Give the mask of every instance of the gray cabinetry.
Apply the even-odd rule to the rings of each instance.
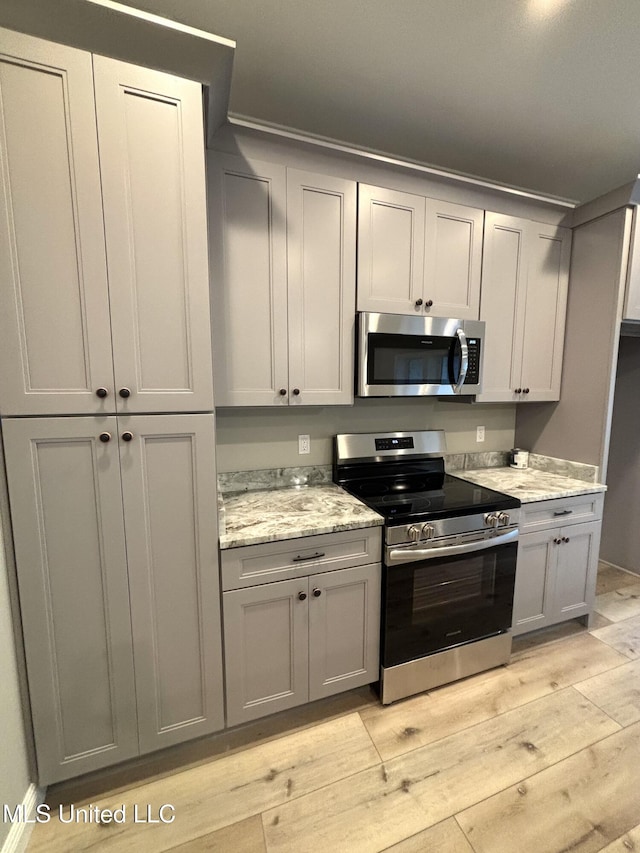
[[[346,404],[353,402],[356,203],[356,184],[351,181],[213,153],[209,165],[211,218],[211,274],[213,290],[214,373],[217,405],[263,405],[267,406]]]
[[[602,494],[539,502],[523,506],[514,599],[513,632],[518,634],[576,617],[589,617],[594,603],[602,512]]]
[[[213,477],[201,475],[214,467],[213,415],[4,419],[3,428],[28,672],[40,783],[46,784],[88,772],[138,754],[222,728],[221,662],[215,518],[217,505]]]
[[[0,34],[0,155],[2,159],[0,207],[0,359],[16,367],[0,376],[0,412],[4,415],[96,414],[211,410],[212,406],[211,350],[208,314],[208,274],[201,86],[197,83],[4,30]]]
[[[482,291],[480,318],[487,323],[483,365],[483,392],[476,398],[481,402],[525,402],[559,400],[560,394],[571,236],[570,230],[488,212],[485,219]]]
[[[482,210],[399,191],[361,184],[358,190],[358,269],[357,310],[386,313],[415,314],[477,320],[479,311],[483,224],[484,214]]]
[[[223,592],[227,719],[229,726],[376,681],[379,675],[380,569],[380,531],[368,529],[222,551],[223,584],[241,587]],[[348,568],[336,568],[344,560],[345,546],[349,542],[366,541],[372,550],[365,563]],[[237,576],[237,565],[251,563],[264,575],[249,586]],[[288,579],[263,583],[270,563],[277,578],[288,572]],[[334,554],[329,556],[335,567],[328,570],[327,556],[333,535],[338,537]],[[241,561],[237,560],[233,550],[244,551]]]

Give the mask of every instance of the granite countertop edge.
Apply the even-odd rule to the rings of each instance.
[[[272,542],[283,541],[317,535],[380,526],[384,523],[384,518],[335,484],[323,484],[226,494],[222,503],[224,518],[220,525],[220,550]]]

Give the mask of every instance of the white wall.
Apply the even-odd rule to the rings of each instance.
[[[420,429],[445,429],[448,452],[453,453],[510,449],[514,445],[515,405],[489,404],[479,405],[460,402],[442,402],[435,399],[390,399],[359,399],[350,407],[295,407],[218,409],[217,414],[217,465],[220,472],[332,464],[332,438],[337,433],[388,431]],[[298,455],[298,434],[308,434],[311,439],[311,454]],[[476,442],[476,426],[485,426],[485,442]]]
[[[0,683],[2,693],[0,719],[0,809],[4,803],[12,807],[24,800],[30,785],[28,757],[22,714],[11,613],[9,586],[2,531],[2,519],[0,516]],[[11,830],[12,824],[0,822],[0,849]]]

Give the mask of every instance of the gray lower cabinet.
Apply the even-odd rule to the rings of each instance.
[[[379,674],[380,563],[375,563],[227,591],[223,595],[227,716],[227,725],[234,725],[376,681]]]
[[[594,601],[602,515],[602,495],[590,495],[579,498],[538,502],[524,506],[519,543],[512,628],[515,635],[577,617],[589,617]],[[578,523],[567,524],[575,518]]]
[[[49,784],[223,728],[223,711],[214,463],[215,440],[212,414],[12,419],[3,419],[3,428],[30,696],[40,784]]]

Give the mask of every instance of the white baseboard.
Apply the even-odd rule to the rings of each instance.
[[[600,557],[599,562],[607,566],[629,574],[635,577],[640,578],[640,573],[634,572],[632,570],[624,568],[602,558]]]
[[[0,853],[25,853],[31,832],[35,824],[24,822],[17,822],[12,824],[8,835],[0,851]],[[27,790],[22,802],[23,812],[30,820],[34,819],[36,814],[36,808],[43,803],[46,793],[46,788],[38,788],[33,782]]]

